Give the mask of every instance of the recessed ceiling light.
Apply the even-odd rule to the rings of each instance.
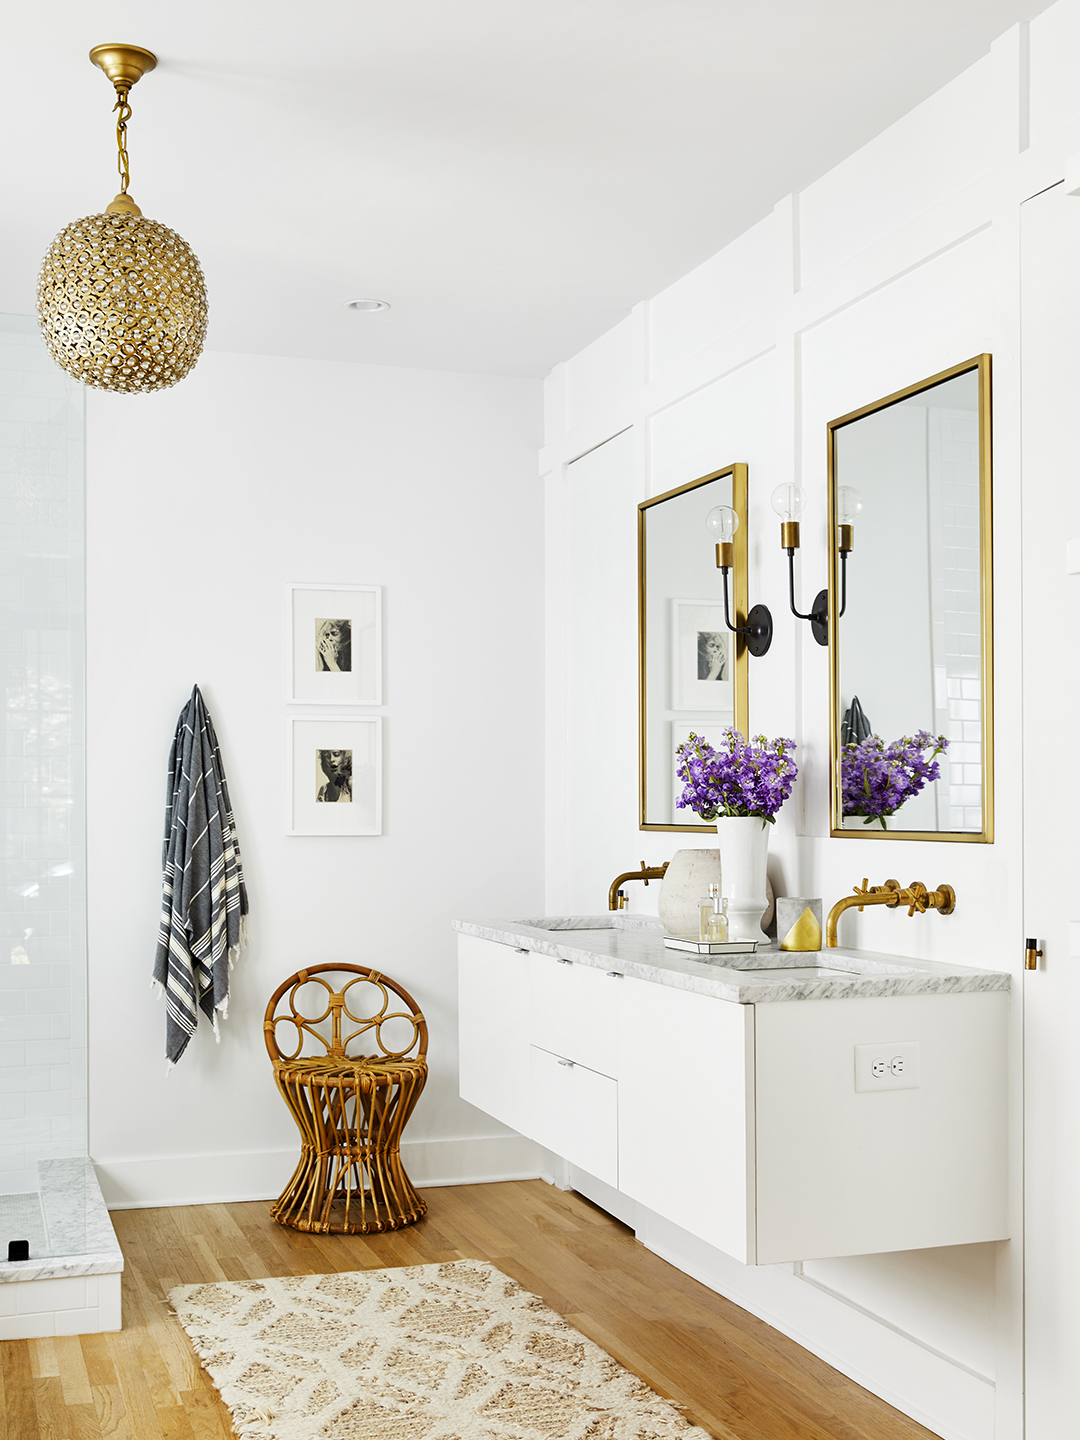
[[[390,309],[389,303],[376,299],[355,299],[345,303],[345,308],[363,312],[378,312]]]

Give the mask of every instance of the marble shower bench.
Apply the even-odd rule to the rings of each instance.
[[[30,1259],[23,1261],[0,1260],[0,1340],[97,1333],[121,1329],[121,1275],[125,1263],[91,1161],[85,1157],[39,1161],[39,1191],[0,1196],[0,1257],[6,1257],[8,1239],[27,1239],[30,1243]]]

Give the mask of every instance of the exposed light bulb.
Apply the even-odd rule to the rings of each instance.
[[[724,505],[718,505],[710,510],[706,517],[705,523],[707,531],[716,543],[726,543],[731,541],[739,526],[739,517],[732,507]]]
[[[840,486],[837,491],[837,522],[841,524],[853,524],[863,507],[863,503],[859,491],[851,486]]]
[[[771,504],[774,511],[783,522],[798,521],[805,503],[805,493],[802,487],[794,483],[784,483],[775,488],[771,496]]]

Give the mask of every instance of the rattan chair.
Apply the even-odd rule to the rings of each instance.
[[[301,1133],[300,1164],[270,1213],[278,1223],[306,1232],[344,1234],[394,1231],[421,1219],[428,1209],[403,1170],[399,1151],[401,1135],[426,1083],[427,1024],[412,997],[394,981],[367,967],[330,963],[313,970],[300,970],[277,988],[268,1005],[264,1025],[265,1040],[280,1091]],[[365,986],[374,987],[375,1013],[360,1016]],[[295,1033],[295,1047],[283,1048],[277,1035],[281,1026]],[[321,1053],[302,1054],[309,1040],[322,1047]],[[394,1034],[407,1043],[392,1049]],[[365,1045],[375,1053],[359,1053]]]

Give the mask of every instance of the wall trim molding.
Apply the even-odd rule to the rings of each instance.
[[[281,1193],[296,1164],[299,1150],[295,1145],[286,1149],[173,1156],[106,1159],[93,1157],[106,1205],[110,1210],[150,1208],[274,1199]],[[485,1183],[537,1178],[540,1173],[540,1150],[533,1142],[512,1133],[498,1136],[447,1138],[403,1142],[401,1148],[406,1170],[418,1188]]]

